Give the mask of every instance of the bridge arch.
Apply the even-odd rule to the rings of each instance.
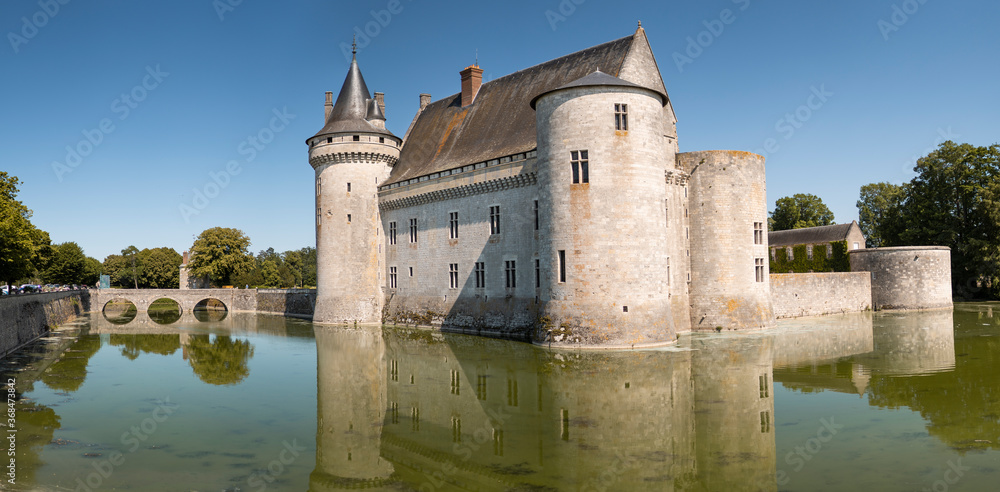
[[[134,320],[139,313],[138,308],[135,303],[126,297],[117,296],[109,299],[101,306],[101,313],[108,322],[119,325],[126,324]]]
[[[224,320],[228,316],[229,308],[223,301],[213,297],[206,297],[195,304],[191,311],[197,320],[204,322],[215,322]]]

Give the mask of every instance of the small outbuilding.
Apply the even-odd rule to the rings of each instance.
[[[841,272],[851,272],[848,251],[865,248],[865,238],[856,220],[851,223],[771,232],[768,233],[768,243],[770,251],[770,271],[774,273]]]

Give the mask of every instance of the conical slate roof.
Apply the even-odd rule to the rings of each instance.
[[[329,118],[324,127],[314,136],[337,133],[376,133],[394,136],[390,131],[378,128],[367,121],[369,102],[372,98],[362,75],[355,55],[352,60],[347,76]],[[377,113],[381,116],[381,112]],[[380,119],[384,119],[384,115]]]
[[[668,99],[666,94],[652,88],[644,87],[639,85],[602,72],[599,70],[597,71],[557,88],[539,94],[532,99],[530,103],[531,108],[534,109],[537,102],[544,95],[559,91],[580,87],[630,87],[644,89],[657,93],[660,97],[663,105],[667,104]]]

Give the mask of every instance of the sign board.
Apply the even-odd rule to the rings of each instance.
[[[101,275],[100,278],[99,285],[99,289],[109,289],[110,287],[110,276],[108,275]]]

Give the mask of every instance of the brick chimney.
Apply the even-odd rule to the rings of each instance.
[[[430,94],[422,93],[419,97],[420,105],[418,110],[423,111],[431,102],[432,97]]]
[[[328,119],[333,109],[333,105],[332,92],[327,91],[325,95],[325,112],[324,125]]]
[[[379,106],[383,116],[385,115],[385,108],[384,93],[380,92],[375,92],[374,97],[376,101]]]
[[[481,87],[483,70],[477,65],[473,65],[460,72],[462,89],[461,100],[462,108],[471,105],[474,101]]]

